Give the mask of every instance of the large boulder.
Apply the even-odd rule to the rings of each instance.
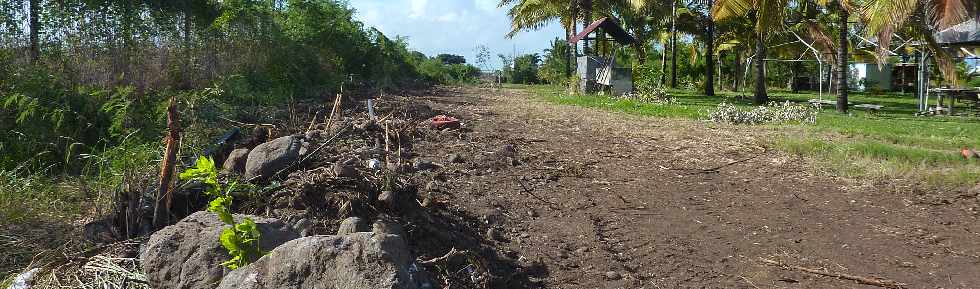
[[[297,162],[301,156],[305,155],[309,145],[304,136],[284,136],[259,145],[250,151],[245,166],[245,179],[265,179],[273,176],[278,172]]]
[[[362,232],[341,236],[313,236],[294,240],[280,246],[254,263],[229,273],[216,288],[223,289],[273,289],[337,288],[354,289],[396,288],[409,289],[418,288],[409,270],[413,261],[403,239],[397,235]]]
[[[230,172],[238,174],[243,174],[245,170],[245,167],[250,150],[246,148],[239,148],[241,149],[236,149],[231,152],[223,164],[223,168],[226,172]]]
[[[221,245],[219,239],[221,232],[228,226],[218,219],[216,214],[202,211],[192,214],[176,224],[167,227],[153,234],[145,245],[140,255],[142,265],[150,286],[156,289],[213,289],[221,280],[228,270],[219,264],[231,258]],[[286,242],[300,237],[298,233],[288,225],[276,219],[270,219],[251,216],[235,215],[236,222],[247,216],[255,221],[261,234],[260,248],[267,251],[275,248]]]

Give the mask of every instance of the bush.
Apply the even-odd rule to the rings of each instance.
[[[641,91],[636,91],[623,95],[623,98],[644,102],[658,104],[667,104],[676,103],[676,99],[675,99],[663,88],[659,87]]]
[[[737,124],[747,124],[752,125],[763,124],[790,123],[813,124],[816,120],[817,110],[811,106],[795,104],[787,102],[781,104],[773,102],[766,106],[762,106],[756,107],[751,110],[744,110],[726,102],[719,104],[717,109],[711,112],[708,116],[709,121],[722,123]]]

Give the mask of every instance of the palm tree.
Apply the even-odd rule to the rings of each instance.
[[[512,30],[506,35],[509,39],[522,31],[539,29],[548,23],[552,21],[558,20],[565,29],[565,39],[569,46],[565,70],[566,77],[570,77],[572,72],[571,64],[577,52],[577,45],[568,42],[577,32],[577,22],[579,7],[578,0],[501,0],[498,5],[500,8],[514,4],[508,12],[512,23]]]
[[[766,40],[769,32],[783,29],[784,9],[788,5],[788,0],[716,0],[712,8],[712,17],[716,22],[734,17],[748,17],[755,29],[755,56],[756,82],[755,86],[754,103],[760,105],[768,102],[768,95],[766,89],[765,62],[766,54]]]
[[[848,58],[849,60],[848,49],[849,45],[848,38],[848,21],[849,15],[847,5],[844,0],[837,0],[839,34],[838,45],[838,59],[837,84],[838,82],[836,109],[839,113],[847,113],[848,107],[848,75],[849,71]]]
[[[936,43],[933,33],[963,22],[972,16],[980,14],[980,1],[972,0],[868,0],[863,7],[863,17],[867,23],[867,31],[869,35],[877,36],[878,42],[878,59],[884,59],[894,34],[900,32],[912,35],[926,42],[931,51],[935,54],[937,63],[943,76],[955,84],[957,80],[955,69],[955,64],[949,54]],[[980,21],[979,16],[976,21]]]

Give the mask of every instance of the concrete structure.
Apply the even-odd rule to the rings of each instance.
[[[849,85],[854,89],[862,91],[865,91],[869,89],[888,90],[892,89],[892,64],[886,64],[879,67],[879,65],[875,63],[858,63],[849,65],[856,82]],[[865,87],[866,84],[872,84],[876,87]]]

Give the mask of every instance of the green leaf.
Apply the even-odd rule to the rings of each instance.
[[[227,228],[222,231],[219,239],[223,247],[226,249],[234,256],[236,251],[237,252],[243,251],[239,245],[241,240],[233,228]]]

